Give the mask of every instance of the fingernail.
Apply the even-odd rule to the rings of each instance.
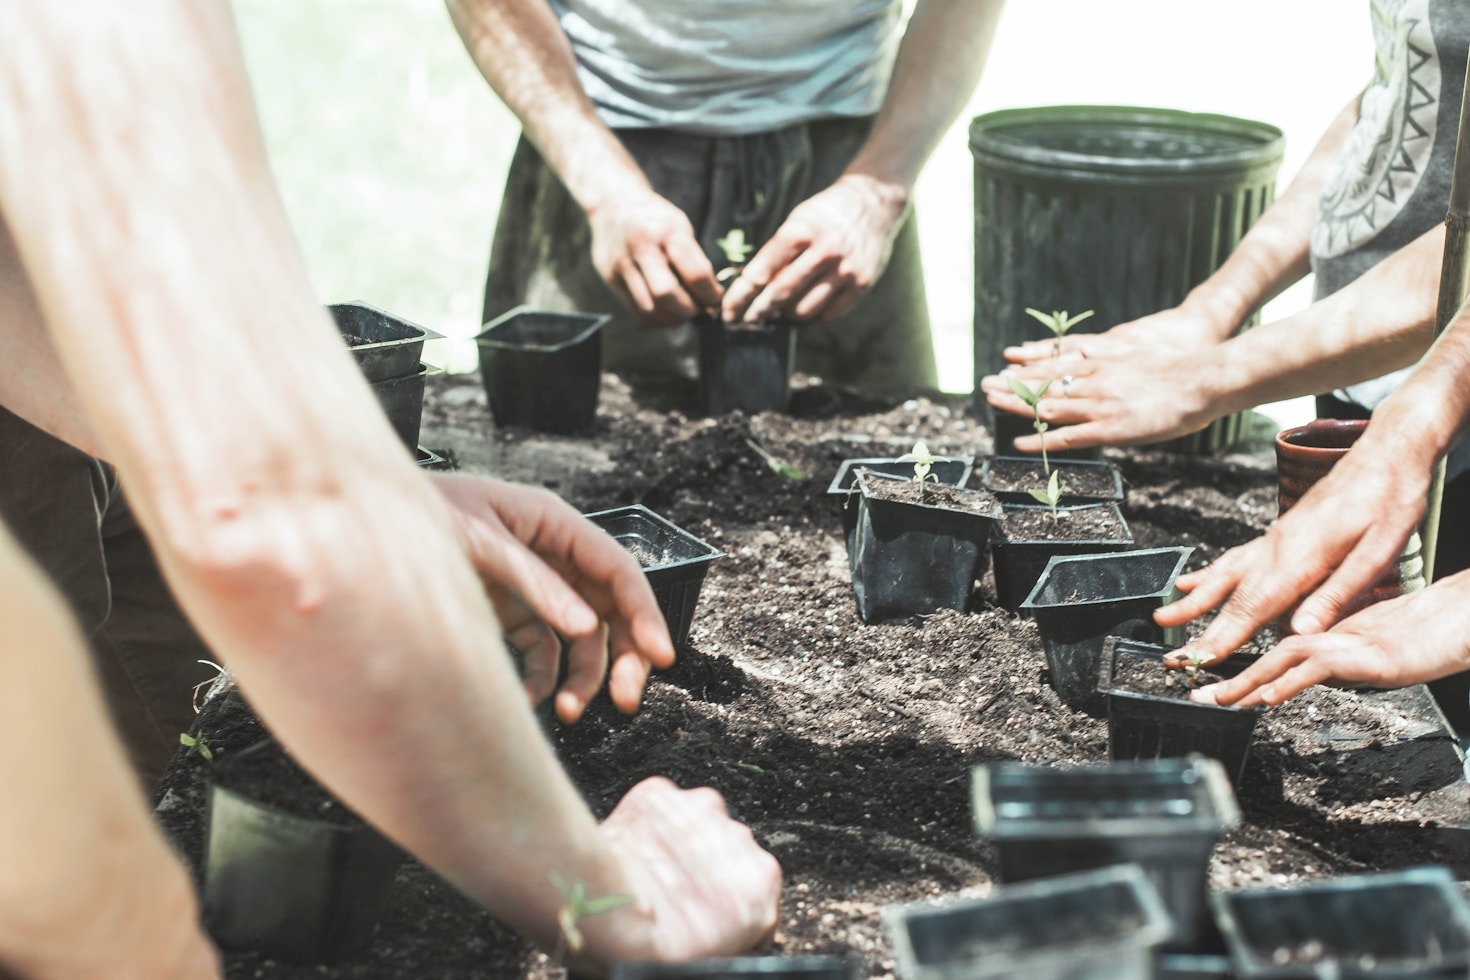
[[[1217,703],[1215,692],[1218,685],[1207,685],[1194,690],[1190,694],[1191,700],[1198,702],[1212,704]]]
[[[1323,632],[1323,626],[1317,617],[1309,613],[1298,611],[1291,619],[1292,630],[1300,634],[1313,634]]]

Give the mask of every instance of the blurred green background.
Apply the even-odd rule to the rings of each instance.
[[[362,300],[457,339],[436,343],[426,358],[451,370],[473,370],[474,346],[463,339],[476,333],[490,234],[518,124],[478,75],[439,0],[235,0],[234,6],[273,166],[321,301]],[[980,87],[924,172],[916,196],[943,387],[960,393],[971,388],[972,172],[965,127],[973,114],[1003,107],[1063,103],[1134,104],[1228,113],[1275,123],[1288,134],[1282,188],[1299,167],[1324,125],[1367,79],[1372,67],[1367,4],[1327,0],[1233,0],[1228,4],[1149,0],[1010,0]],[[1266,316],[1282,315],[1306,302],[1310,288],[1301,285],[1274,302]]]

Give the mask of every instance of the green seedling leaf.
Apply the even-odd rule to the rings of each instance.
[[[1055,519],[1058,504],[1062,496],[1068,489],[1061,479],[1060,470],[1052,470],[1050,474],[1047,487],[1043,490],[1032,489],[1027,492],[1039,502],[1051,508],[1053,516]]]
[[[939,462],[949,461],[949,457],[931,454],[924,440],[918,440],[910,452],[898,457],[897,462],[912,462],[914,466],[913,481],[921,483],[926,479],[931,479],[937,483],[939,478],[930,472],[934,463]]]
[[[745,762],[736,762],[736,767],[749,772],[757,774],[764,774],[765,770],[761,767],[757,765]]]
[[[186,748],[186,756],[199,755],[206,761],[212,762],[214,757],[213,751],[207,744],[203,738],[192,736],[187,733],[179,733],[179,743]]]
[[[739,228],[732,228],[717,242],[728,262],[735,266],[741,265],[746,261],[753,250],[753,246],[746,241],[744,231]]]
[[[1007,377],[1007,381],[1014,394],[1034,410],[1041,396],[1023,382],[1013,377]]]
[[[1094,315],[1095,311],[1091,310],[1086,311],[1070,317],[1067,311],[1054,311],[1048,313],[1032,308],[1026,308],[1025,312],[1043,324],[1058,340],[1077,324]]]
[[[806,475],[801,469],[780,458],[775,456],[767,451],[752,439],[746,439],[746,443],[759,454],[772,471],[788,479],[799,480],[805,479]]]
[[[587,918],[605,913],[633,903],[635,899],[630,895],[616,893],[588,898],[585,883],[579,879],[569,884],[553,869],[547,876],[563,898],[563,905],[558,909],[557,918],[562,940],[569,951],[575,955],[585,946],[585,939],[579,928],[579,923]]]

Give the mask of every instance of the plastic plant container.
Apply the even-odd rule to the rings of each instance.
[[[422,446],[416,446],[415,451],[415,463],[424,470],[433,471],[448,471],[454,468],[449,459],[433,451]]]
[[[1099,554],[1067,555],[1051,557],[1020,610],[1036,620],[1043,644],[1051,683],[1065,704],[1101,718],[1106,710],[1105,700],[1097,691],[1099,667],[1104,640],[1111,635],[1151,642],[1169,642],[1182,631],[1167,631],[1153,622],[1152,613],[1174,594],[1174,583],[1193,549],[1186,546]]]
[[[977,510],[960,511],[925,503],[890,500],[872,496],[869,489],[875,481],[906,482],[901,478],[862,472],[857,477],[860,497],[858,519],[850,560],[853,588],[860,616],[867,623],[901,623],[945,607],[963,610],[988,558],[988,543],[1002,508],[986,491],[954,490],[977,504]]]
[[[1110,757],[1115,760],[1151,759],[1183,756],[1195,752],[1219,760],[1233,783],[1239,785],[1257,724],[1265,707],[1243,708],[1194,702],[1187,697],[1173,697],[1135,691],[1118,685],[1116,671],[1123,658],[1135,658],[1162,666],[1163,657],[1175,648],[1109,636],[1103,647],[1098,688],[1107,701]]]
[[[1448,869],[1435,866],[1320,880],[1288,888],[1233,891],[1213,894],[1211,900],[1237,975],[1243,978],[1441,978],[1470,976],[1470,908]]]
[[[637,558],[654,593],[676,647],[682,646],[687,639],[701,588],[711,562],[724,555],[717,549],[689,533],[643,505],[632,505],[584,515],[612,536]]]
[[[988,412],[978,381],[1004,367],[1004,347],[1049,337],[1024,309],[1097,311],[1072,333],[1097,332],[1179,304],[1188,292],[1215,272],[1273,200],[1285,142],[1279,128],[1247,119],[1158,108],[1082,105],[1056,105],[999,110],[974,117],[968,130],[974,165],[974,338],[976,406]],[[1232,414],[1197,434],[1167,444],[1185,452],[1213,452],[1237,442],[1243,432],[1242,416]]]
[[[370,386],[396,434],[407,448],[416,449],[420,434],[427,377],[441,373],[440,369],[420,364],[415,372],[405,376],[370,382]]]
[[[1224,955],[1179,953],[1163,953],[1158,958],[1156,974],[1157,980],[1231,980],[1235,977],[1229,957]]]
[[[1035,435],[1033,418],[1008,412],[996,411],[992,409],[994,450],[996,455],[1012,455],[1016,453],[1013,442],[1018,437]],[[1062,459],[1096,461],[1101,460],[1101,447],[1089,447],[1080,449],[1060,450],[1048,449],[1049,459]]]
[[[706,316],[693,320],[697,338],[700,403],[703,414],[715,416],[738,410],[750,414],[768,411],[784,411],[789,403],[791,374],[795,357],[796,333],[791,324],[781,320],[766,321],[758,325],[727,325]]]
[[[490,321],[475,338],[479,350],[480,372],[495,423],[499,426],[516,426],[553,434],[576,434],[590,429],[594,422],[601,384],[601,328],[612,318],[608,315],[550,312],[519,306]]]
[[[980,483],[1003,503],[1035,504],[1036,500],[1028,492],[1030,488],[1045,489],[1047,483],[1040,456],[998,456],[988,457],[981,465]],[[1069,486],[1096,484],[1107,487],[1096,492],[1072,489],[1062,495],[1062,502],[1070,505],[1105,502],[1121,502],[1125,499],[1121,472],[1114,464],[1102,461],[1052,459],[1052,469],[1060,472],[1062,481]],[[1011,480],[1000,480],[1001,486],[997,486],[997,474],[1014,472],[1036,471],[1034,479],[1026,480],[1026,488],[1013,489],[1005,487]]]
[[[1212,931],[1206,900],[1208,863],[1217,838],[1240,821],[1239,810],[1226,773],[1216,760],[1194,755],[1188,758],[1127,762],[1064,768],[1005,762],[980,765],[971,770],[973,814],[978,835],[995,843],[1003,882],[1011,883],[1117,864],[1137,863],[1153,882],[1175,922],[1167,948],[1183,952],[1193,950]]]
[[[348,302],[330,305],[328,309],[343,336],[352,336],[368,342],[350,346],[350,350],[365,378],[371,383],[413,375],[419,370],[425,340],[440,339],[441,335],[360,302]]]
[[[1124,865],[998,888],[986,898],[893,906],[884,911],[885,928],[894,950],[898,976],[907,980],[1123,980],[1153,977],[1153,948],[1170,932],[1170,919],[1155,889],[1137,866]]]
[[[331,963],[349,957],[369,944],[388,899],[403,853],[366,822],[347,825],[292,814],[216,783],[209,790],[203,890],[203,917],[209,933],[221,947],[255,951],[274,959],[305,963]]]
[[[622,963],[613,965],[610,975],[611,980],[742,980],[747,977],[763,980],[863,980],[865,973],[863,961],[857,956],[833,956],[809,955],[796,957],[756,956],[701,960],[682,963]]]
[[[858,510],[858,493],[855,486],[857,469],[864,468],[882,475],[906,478],[912,477],[914,464],[910,462],[899,462],[896,457],[850,458],[842,461],[826,492],[838,502],[843,518],[844,532],[851,566],[855,552],[854,541]],[[964,488],[967,484],[973,469],[974,457],[966,456],[933,463],[930,471],[940,484]]]
[[[1009,610],[1018,610],[1032,590],[1049,560],[1054,556],[1105,553],[1128,549],[1133,543],[1132,533],[1116,502],[1057,507],[1058,512],[1080,513],[1092,509],[1105,509],[1115,518],[1122,531],[1122,536],[1109,539],[1102,538],[1018,537],[1008,533],[1003,520],[991,547],[993,572],[999,605]],[[1050,508],[1034,504],[1003,504],[1004,511],[1045,512]]]

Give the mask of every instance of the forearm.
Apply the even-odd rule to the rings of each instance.
[[[1353,99],[1334,119],[1285,193],[1280,196],[1254,224],[1216,272],[1192,290],[1181,305],[1201,313],[1217,330],[1217,340],[1225,340],[1260,307],[1308,273],[1310,232],[1320,207],[1320,196],[1335,169],[1340,152],[1357,118],[1357,98]]]
[[[1470,306],[1462,308],[1399,388],[1385,399],[1373,412],[1373,423],[1363,437],[1383,440],[1386,454],[1404,464],[1429,466],[1449,449],[1470,421],[1470,358]]]
[[[866,177],[888,187],[906,204],[920,172],[944,134],[969,101],[981,75],[1004,0],[919,0],[910,18],[895,61],[887,92],[868,139],[847,169],[846,175]]]
[[[636,162],[600,118],[578,79],[573,51],[546,0],[446,0],[450,15],[474,63],[500,98],[520,120],[526,134],[584,211],[591,213],[629,194],[649,193],[651,188]]]
[[[124,483],[180,602],[276,732],[331,789],[506,920],[547,937],[557,898],[544,876],[552,866],[596,889],[616,890],[608,855],[597,849],[593,823],[526,710],[478,581],[452,534],[441,501],[407,458],[305,278],[260,145],[228,10],[223,4],[53,4],[8,4],[0,28],[0,200],[69,377]]]

